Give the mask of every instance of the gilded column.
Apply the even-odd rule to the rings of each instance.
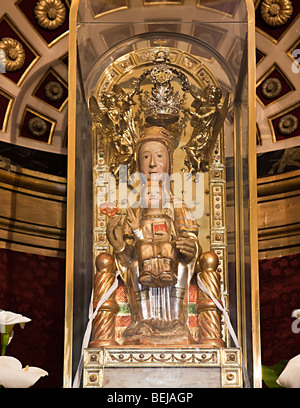
[[[221,312],[210,297],[199,288],[198,289],[198,302],[197,306],[198,318],[198,344],[207,347],[224,347],[225,345],[222,339],[221,330]],[[208,251],[202,254],[199,261],[201,270],[199,277],[211,295],[221,303],[220,298],[220,273],[216,271],[219,263],[218,256],[213,252]]]
[[[89,347],[98,347],[118,345],[118,344],[115,340],[115,324],[116,316],[119,310],[119,306],[115,299],[115,291],[100,307],[96,316],[93,321],[93,340],[89,343]],[[97,271],[94,276],[94,291],[93,306],[95,310],[99,301],[111,287],[115,283],[116,274],[114,270],[114,258],[108,253],[103,252],[98,255],[95,262]]]

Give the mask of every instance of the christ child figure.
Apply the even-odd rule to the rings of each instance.
[[[137,215],[131,208],[128,209],[127,216],[127,223],[132,230],[136,241],[137,254],[140,272],[138,280],[142,285],[150,287],[161,287],[172,286],[177,283],[178,251],[176,248],[177,232],[172,218],[164,213],[163,208],[166,200],[163,193],[162,184],[158,182],[149,181],[148,184],[144,185],[141,190],[141,204],[140,219]]]

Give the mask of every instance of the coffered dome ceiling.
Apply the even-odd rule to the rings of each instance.
[[[63,171],[60,175],[65,175],[64,171],[57,168],[58,164],[65,168],[64,157],[67,153],[67,109],[68,87],[67,81],[68,73],[68,21],[70,4],[68,0],[11,0],[0,3],[0,50],[2,58],[6,57],[6,72],[2,69],[0,87],[0,99],[1,103],[0,116],[1,141],[11,143],[20,147],[13,152],[7,150],[5,145],[0,145],[1,155],[9,158],[23,167],[28,167],[46,172],[51,172],[51,159],[58,172]],[[23,148],[32,149],[30,154],[28,150]]]
[[[299,22],[300,3],[296,1],[286,0],[262,0],[256,2],[256,34],[257,56],[257,117],[261,138],[261,145],[258,149],[259,152],[269,150],[276,150],[280,148],[298,145],[300,132],[298,121],[300,110],[299,98],[300,94],[299,65],[297,59],[300,53]]]
[[[67,87],[68,67],[68,24],[70,0],[7,0],[0,3],[0,153],[3,162],[7,159],[18,165],[40,171],[65,176],[66,172],[67,138],[67,105],[68,91]],[[256,13],[257,77],[257,150],[259,158],[275,152],[279,160],[285,148],[294,148],[300,145],[300,68],[299,59],[300,55],[299,22],[300,2],[293,0],[254,0]],[[215,10],[224,15],[227,19],[234,18],[236,0],[193,0],[205,10]],[[113,12],[120,13],[127,5],[127,0],[109,0],[100,6],[96,0],[90,0],[90,11],[96,20],[102,13]],[[199,38],[217,48],[224,47],[221,29],[214,34],[195,26]],[[237,39],[232,34],[232,47],[237,44]],[[169,2],[183,4],[181,0]],[[239,53],[231,53],[238,59]],[[9,144],[15,145],[13,151]],[[146,5],[152,1],[143,1]],[[6,59],[6,71],[3,63]],[[296,156],[296,163],[300,161]]]

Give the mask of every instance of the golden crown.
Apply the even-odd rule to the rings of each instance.
[[[191,86],[185,74],[179,70],[169,66],[169,59],[167,53],[161,49],[155,54],[154,65],[152,69],[145,70],[138,80],[136,86],[135,91],[139,96],[142,109],[144,112],[146,122],[152,125],[161,126],[165,126],[176,122],[179,120],[180,114],[183,110],[187,91],[189,91]],[[171,82],[176,76],[181,82],[183,94],[181,98],[179,91],[175,91],[171,83]],[[148,77],[153,85],[150,92],[141,90],[141,85]]]

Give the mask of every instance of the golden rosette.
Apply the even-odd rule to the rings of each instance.
[[[64,22],[66,17],[66,9],[63,3],[59,0],[39,0],[36,4],[34,10],[34,14],[37,21],[40,26],[45,29],[50,30],[54,30],[61,26]]]

